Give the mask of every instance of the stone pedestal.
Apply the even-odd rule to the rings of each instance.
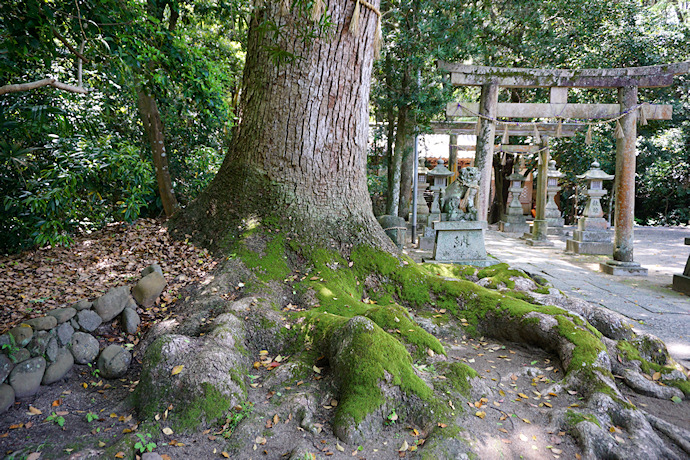
[[[530,230],[523,214],[523,209],[519,199],[521,193],[523,188],[522,184],[525,178],[518,171],[518,161],[515,165],[514,173],[506,177],[511,183],[509,190],[512,196],[510,203],[507,210],[506,214],[502,215],[499,225],[499,231],[503,232],[524,234]]]
[[[607,274],[621,276],[648,276],[648,270],[636,262],[625,262],[613,260],[608,260],[604,263],[600,263],[600,271]]]
[[[548,229],[546,220],[541,220],[535,219],[532,223],[530,231],[527,232],[520,238],[526,241],[525,242],[528,246],[546,247],[550,247],[554,246],[554,243],[547,239]]]
[[[578,222],[578,229],[573,231],[573,238],[566,241],[566,252],[571,252],[579,254],[606,255],[610,255],[613,253],[612,232],[609,230],[607,221],[602,218],[579,217]]]
[[[673,276],[673,280],[672,289],[686,294],[690,296],[690,257],[689,255],[683,274],[677,274]],[[690,245],[690,238],[685,238],[685,245]]]
[[[484,243],[484,230],[487,226],[486,222],[480,221],[448,221],[444,222],[434,222],[433,228],[436,233],[436,238],[432,260],[425,260],[425,262],[436,263],[450,263],[485,267],[494,264],[487,256]]]
[[[548,169],[547,202],[545,209],[545,219],[548,225],[547,234],[562,235],[565,233],[564,229],[564,218],[561,217],[561,212],[555,202],[555,195],[562,189],[558,185],[558,179],[564,175],[556,169],[556,163],[554,160],[550,160]]]

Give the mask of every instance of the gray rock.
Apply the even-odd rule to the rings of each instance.
[[[81,364],[86,364],[91,362],[98,356],[99,350],[99,343],[92,335],[82,332],[75,332],[72,338],[72,341],[70,349],[74,357],[75,362]]]
[[[25,348],[18,348],[20,349],[15,349],[9,356],[15,363],[16,364],[27,360],[31,358],[31,355],[29,351]]]
[[[123,331],[129,334],[133,334],[137,332],[138,327],[140,323],[140,318],[136,311],[130,308],[125,308],[122,313],[121,318],[121,323]]]
[[[57,320],[58,324],[61,324],[69,320],[77,314],[77,309],[70,307],[64,307],[66,308],[61,308],[50,311],[47,315],[54,316]]]
[[[130,288],[127,286],[121,286],[110,290],[105,294],[94,301],[93,308],[105,322],[110,321],[120,314],[127,304],[130,297]]]
[[[86,299],[83,299],[70,306],[73,308],[78,311],[84,310],[93,308],[92,307],[92,302]]]
[[[15,344],[19,347],[23,347],[27,345],[30,341],[33,336],[33,329],[29,324],[24,323],[11,329],[9,333],[13,336]]]
[[[69,323],[75,331],[80,329],[80,327],[76,316],[69,321]]]
[[[34,331],[42,331],[49,330],[57,326],[57,319],[52,316],[44,316],[42,317],[34,318],[24,322],[24,324],[28,324],[32,327]]]
[[[13,341],[8,332],[4,334],[0,335],[0,349],[4,351],[10,348],[13,342]]]
[[[14,364],[10,358],[4,354],[0,354],[0,383],[3,383],[10,373],[14,366]]]
[[[125,374],[131,361],[131,354],[121,346],[117,345],[111,344],[102,351],[97,362],[98,370],[99,368],[102,376],[106,378],[118,378]]]
[[[16,398],[22,398],[36,394],[41,383],[46,367],[46,360],[42,357],[35,357],[16,365],[10,374],[9,378],[9,382],[14,390]]]
[[[155,452],[147,452],[143,454],[142,453],[141,460],[162,460],[162,456],[159,454]]]
[[[160,274],[160,275],[164,275],[162,269],[159,264],[154,263],[143,269],[140,275],[142,278],[146,276],[151,273],[156,272]]]
[[[43,385],[49,385],[63,378],[67,374],[74,364],[74,358],[71,352],[64,348],[59,349],[57,358],[54,363],[48,366],[43,377],[42,382]]]
[[[132,289],[132,295],[138,304],[144,307],[148,307],[154,304],[155,300],[159,297],[166,285],[166,281],[163,275],[157,272],[152,272],[141,279]]]
[[[56,330],[57,334],[57,338],[60,346],[66,346],[70,344],[75,330],[70,323],[66,322],[58,326]],[[98,319],[100,322],[100,317],[94,313]]]
[[[40,330],[34,334],[32,339],[26,348],[30,353],[32,357],[43,356],[46,350],[49,341],[51,337],[49,333],[44,330]]]
[[[81,330],[88,332],[92,332],[102,324],[103,320],[101,316],[96,312],[92,310],[81,310],[77,315],[77,321]]]
[[[14,390],[10,385],[6,384],[2,384],[0,387],[0,414],[6,411],[14,404],[15,400],[15,394]]]
[[[46,348],[45,353],[46,358],[50,363],[55,362],[58,356],[59,345],[57,340],[55,337],[51,337]]]

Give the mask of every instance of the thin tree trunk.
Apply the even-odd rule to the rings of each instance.
[[[412,190],[414,169],[414,135],[413,135],[415,123],[413,119],[408,119],[402,146],[402,156],[400,184],[399,215],[407,220],[411,211]]]
[[[399,211],[400,197],[400,190],[402,166],[404,151],[403,147],[405,142],[405,132],[407,128],[407,118],[409,110],[408,106],[401,106],[398,111],[398,117],[396,125],[396,134],[392,160],[389,165],[386,214],[390,215],[397,216]]]
[[[147,139],[150,147],[157,180],[158,188],[164,211],[167,217],[171,217],[179,208],[172,186],[172,182],[169,170],[162,122],[156,101],[154,97],[147,93],[143,87],[139,87],[137,90],[139,112]]]

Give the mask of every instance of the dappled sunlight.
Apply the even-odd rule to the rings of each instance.
[[[534,426],[512,417],[512,421],[497,422],[497,434],[484,433],[475,447],[479,458],[502,458],[557,459],[561,457],[562,451],[550,438],[558,433],[544,432],[542,427]],[[507,433],[498,433],[503,428]],[[499,452],[500,456],[495,455]]]

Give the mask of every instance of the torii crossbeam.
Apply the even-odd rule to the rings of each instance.
[[[687,73],[690,69],[690,61],[664,65],[610,69],[535,69],[488,67],[456,64],[438,61],[438,69],[451,73],[451,83],[456,86],[481,86],[481,96],[475,115],[479,116],[480,129],[477,139],[477,153],[474,164],[481,169],[482,177],[479,193],[479,219],[486,219],[488,207],[489,179],[497,117],[536,118],[599,118],[612,109],[601,103],[587,109],[577,104],[568,104],[567,95],[569,88],[615,88],[618,92],[618,102],[616,116],[622,115],[619,121],[623,131],[623,137],[616,140],[616,207],[613,260],[601,265],[603,271],[613,274],[629,274],[646,275],[647,271],[633,261],[633,238],[636,155],[637,121],[640,111],[659,119],[669,119],[671,115],[670,109],[663,106],[638,105],[638,88],[671,86],[675,75]],[[498,93],[499,87],[522,88],[550,87],[550,104],[504,104],[499,114]],[[454,114],[467,116],[467,109],[464,113]],[[459,108],[457,102],[452,109]]]

